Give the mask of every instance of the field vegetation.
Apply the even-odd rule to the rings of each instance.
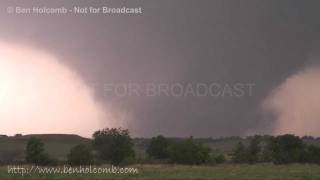
[[[17,135],[12,137],[0,136],[0,179],[127,179],[280,179],[320,179],[320,139],[308,136],[300,137],[288,134],[279,136],[257,135],[244,138],[238,137],[231,137],[214,139],[210,138],[168,138],[161,135],[151,138],[132,138],[128,130],[119,129],[103,129],[96,131],[91,139],[85,138],[75,135],[52,134],[38,135]],[[66,168],[90,167],[100,168],[135,169],[135,173],[122,173],[112,171],[108,173],[89,173],[81,172],[71,173],[61,172]],[[11,167],[21,167],[25,170],[37,168],[50,170],[26,172],[14,171]],[[52,169],[59,169],[58,173],[53,171]]]

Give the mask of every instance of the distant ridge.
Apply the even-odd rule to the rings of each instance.
[[[79,141],[83,142],[90,141],[90,139],[88,138],[82,137],[78,135],[74,134],[29,134],[25,135],[19,135],[7,137],[10,138],[16,139],[23,140],[29,139],[33,137],[36,138],[38,138],[44,141],[72,141],[79,142]]]

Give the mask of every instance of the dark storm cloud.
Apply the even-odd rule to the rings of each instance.
[[[48,50],[61,57],[63,62],[76,69],[87,82],[96,85],[96,99],[124,112],[129,112],[125,120],[128,127],[137,136],[152,136],[160,133],[170,136],[214,136],[243,135],[249,132],[270,133],[273,125],[273,120],[261,116],[257,108],[270,91],[287,77],[313,61],[308,56],[318,48],[319,26],[318,18],[320,14],[317,8],[320,5],[318,1],[214,1],[149,1],[96,1],[7,1],[1,2],[1,7],[14,6],[29,6],[34,5],[59,7],[63,5],[70,7],[75,5],[84,6],[88,5],[97,6],[101,5],[116,6],[142,6],[144,11],[142,15],[133,16],[123,15],[81,15],[53,16],[11,15],[2,10],[0,18],[1,23],[0,38],[15,41],[30,43]],[[143,96],[129,97],[103,96],[103,85],[107,83],[150,83],[160,83],[178,82],[183,83],[255,83],[252,96],[234,97],[178,97],[174,98],[166,96],[152,97]]]

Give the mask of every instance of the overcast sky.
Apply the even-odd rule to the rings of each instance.
[[[249,0],[245,1],[229,0],[191,0],[136,0],[119,1],[103,0],[61,0],[53,1],[49,0],[35,1],[4,0],[0,2],[0,40],[25,44],[42,49],[57,57],[64,64],[78,73],[86,84],[95,89],[95,100],[118,114],[112,121],[121,121],[122,126],[129,129],[134,136],[153,136],[159,134],[170,136],[181,136],[214,137],[236,135],[246,135],[251,132],[258,133],[272,133],[275,125],[273,117],[261,112],[260,105],[274,88],[305,67],[318,62],[315,57],[319,49],[320,25],[320,2],[315,0],[306,1],[294,0]],[[104,94],[105,83],[135,83],[139,84],[154,83],[194,83],[217,83],[221,84],[254,83],[251,96],[247,94],[240,97],[227,96],[211,97],[199,97],[191,96],[175,97],[163,95],[154,97],[146,96],[121,96]],[[142,7],[144,13],[137,15],[73,15],[26,15],[8,14],[5,9],[10,6],[31,7],[35,5],[51,7],[95,6],[126,7]]]

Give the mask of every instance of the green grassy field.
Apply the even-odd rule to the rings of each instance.
[[[32,180],[41,179],[58,179],[62,180],[67,179],[77,179],[81,180],[92,179],[143,179],[147,180],[152,179],[152,180],[157,179],[161,180],[166,179],[181,179],[185,180],[192,179],[209,179],[239,180],[313,180],[320,179],[320,166],[307,164],[277,165],[267,164],[245,165],[238,165],[224,164],[226,165],[208,166],[192,166],[170,165],[136,165],[130,167],[138,168],[139,172],[138,174],[76,174],[71,175],[67,174],[45,174],[40,175],[37,173],[22,176],[17,174],[16,175],[8,174],[7,167],[0,167],[0,179],[28,179]]]

